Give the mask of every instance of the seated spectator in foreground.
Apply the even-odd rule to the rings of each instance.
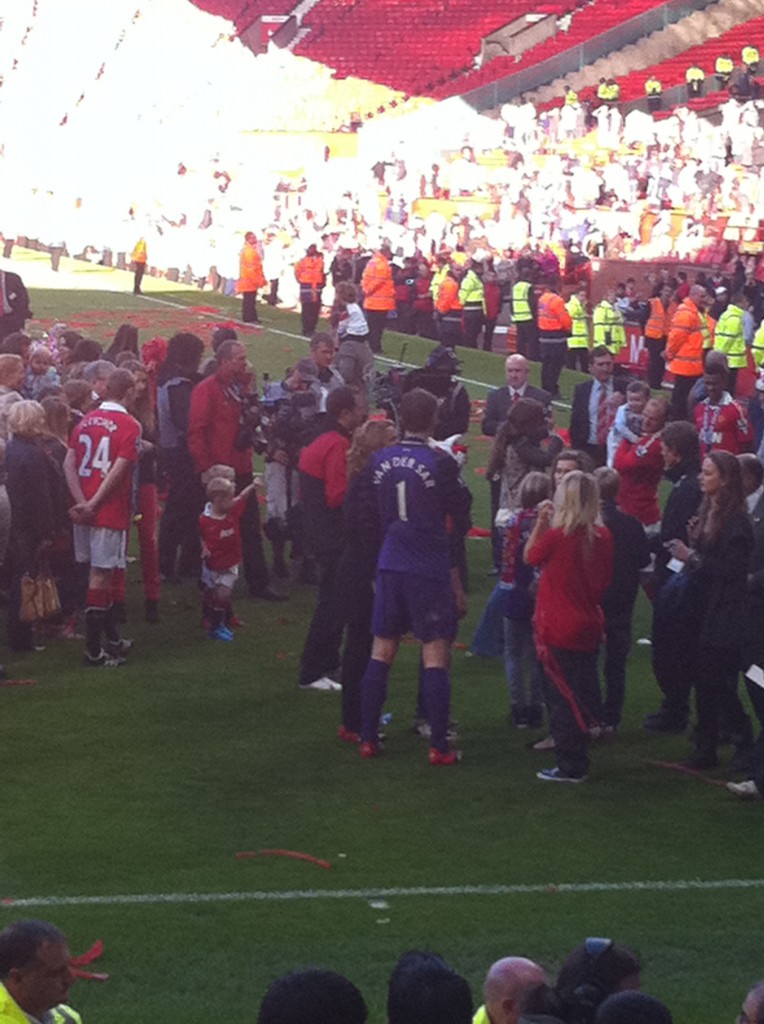
[[[590,937],[563,961],[555,986],[542,985],[529,993],[524,1002],[520,1024],[558,1024],[593,1024],[598,1008],[611,994],[639,989],[641,985],[639,960],[628,948],[605,938]]]
[[[618,993],[607,998],[599,1007],[595,1020],[595,1024],[672,1024],[672,1016],[667,1007],[658,999],[645,993],[634,991]],[[752,1020],[759,1018],[748,1018]]]
[[[484,1005],[477,1010],[473,1019],[473,1024],[519,1024],[521,1003],[526,993],[546,983],[546,975],[544,969],[531,960],[521,957],[506,957],[493,964],[487,974],[483,989]]]
[[[471,1024],[473,1010],[471,993],[467,981],[455,971],[437,954],[413,950],[402,954],[395,966],[389,980],[387,1007],[387,1024]]]
[[[48,1024],[61,1024],[65,1021],[71,1024],[80,1024],[80,1015],[64,1004],[74,977],[66,936],[52,924],[38,920],[20,920],[7,925],[0,933],[0,1018],[3,1022],[44,1021]]]
[[[743,1003],[741,1014],[736,1018],[740,1022],[747,1022],[747,1024],[755,1024],[764,1018],[764,982],[758,982],[749,991]]]
[[[257,1024],[365,1024],[367,1017],[367,1009],[362,995],[355,985],[342,975],[332,971],[315,968],[309,968],[304,970],[291,972],[273,981],[269,987],[259,1009]]]

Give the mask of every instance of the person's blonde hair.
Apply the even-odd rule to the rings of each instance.
[[[601,524],[599,489],[595,477],[591,474],[576,470],[565,475],[556,489],[554,497],[554,507],[553,526],[561,529],[568,535],[580,530],[585,531],[589,546],[593,542],[596,526]]]
[[[46,431],[46,417],[44,408],[39,402],[30,400],[22,400],[13,404],[8,414],[8,428],[10,433],[21,437],[30,438],[42,436]]]
[[[4,353],[0,355],[0,386],[8,386],[8,382],[13,376],[18,374],[20,368],[23,372],[24,365],[22,357],[16,354]]]
[[[372,419],[367,421],[354,432],[350,449],[347,454],[347,471],[348,479],[352,479],[363,468],[372,452],[377,451],[388,444],[392,443],[389,436],[391,427],[394,431],[394,424],[389,420]]]
[[[232,481],[223,477],[212,477],[206,485],[206,496],[211,499],[218,494],[233,494],[235,490],[235,486]]]
[[[201,482],[206,487],[213,479],[220,478],[227,480],[233,483],[235,480],[235,472],[233,468],[224,464],[214,464],[201,475]]]

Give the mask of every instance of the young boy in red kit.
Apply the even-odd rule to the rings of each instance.
[[[237,578],[242,555],[240,520],[245,511],[248,497],[258,484],[253,482],[236,496],[234,482],[222,476],[213,476],[206,485],[207,504],[199,520],[199,526],[202,545],[202,567],[201,580],[203,591],[203,621],[210,637],[217,640],[232,641],[234,636],[230,626],[234,618],[231,601],[233,588]]]

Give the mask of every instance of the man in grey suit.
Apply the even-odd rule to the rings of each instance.
[[[522,398],[531,398],[541,403],[549,416],[551,416],[551,396],[548,392],[528,383],[529,371],[529,362],[523,354],[515,353],[507,357],[505,364],[506,386],[490,391],[488,395],[482,427],[483,435],[495,437],[512,404]],[[489,574],[496,575],[499,571],[501,560],[501,536],[493,525],[499,504],[500,482],[498,478],[489,480],[491,496],[492,548],[494,566]]]

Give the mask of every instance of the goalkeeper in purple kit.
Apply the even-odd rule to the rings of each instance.
[[[429,445],[437,414],[437,399],[424,389],[412,389],[401,401],[401,441],[373,455],[371,485],[375,492],[382,542],[378,560],[372,626],[374,638],[371,657],[361,684],[362,710],[362,758],[379,755],[378,723],[387,694],[387,679],[402,636],[410,630],[422,645],[422,695],[431,730],[430,764],[451,765],[459,759],[458,752],[450,750],[447,738],[450,710],[450,653],[460,617],[465,612],[464,593],[458,569],[458,555],[470,526],[471,493],[461,478],[459,465],[452,456]]]

